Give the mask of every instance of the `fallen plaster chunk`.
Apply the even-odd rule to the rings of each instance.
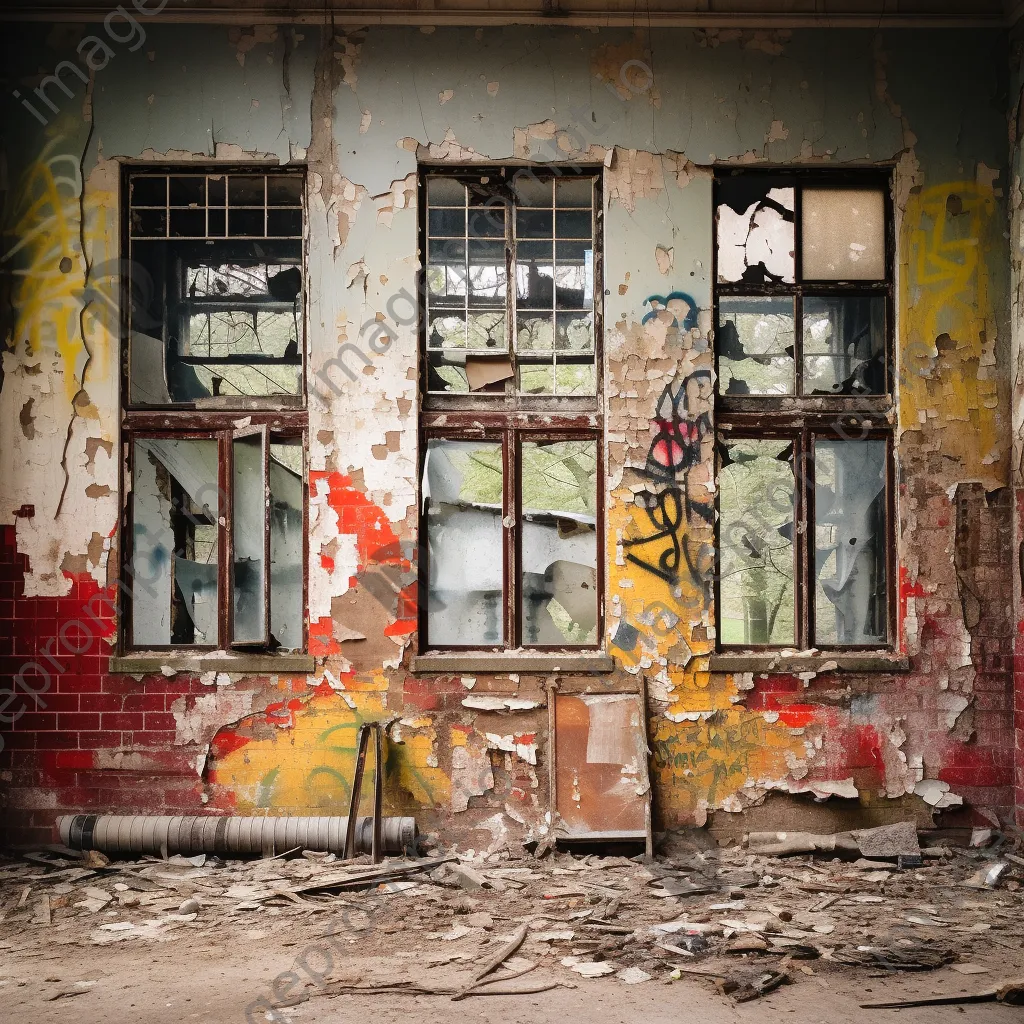
[[[462,701],[463,707],[489,711],[516,710],[530,710],[540,706],[540,701],[511,697],[502,697],[485,694],[477,694],[465,697]]]
[[[958,795],[951,793],[949,784],[939,780],[925,779],[914,786],[914,793],[919,796],[928,804],[937,810],[963,805],[963,798]]]
[[[460,680],[463,686],[471,690],[475,687],[477,681],[476,677],[470,676],[462,676]]]

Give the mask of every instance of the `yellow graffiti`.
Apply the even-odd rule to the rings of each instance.
[[[4,212],[3,232],[4,240],[0,263],[13,280],[11,301],[16,316],[12,340],[30,358],[49,351],[58,353],[64,368],[64,388],[69,401],[79,392],[82,369],[87,355],[79,317],[86,297],[86,268],[82,252],[83,238],[91,265],[107,275],[116,246],[116,195],[107,191],[96,191],[88,195],[82,224],[83,186],[78,156],[66,150],[66,139],[59,135],[49,140],[36,160],[26,170],[11,191],[10,204]],[[90,323],[101,326],[90,339],[93,362],[91,373],[98,379],[107,379],[112,370],[109,360],[110,341],[117,333],[116,286],[99,309],[90,301]]]
[[[655,776],[663,783],[659,795],[662,814],[676,820],[693,819],[703,809],[728,806],[743,787],[770,787],[788,776],[794,762],[807,757],[803,739],[784,726],[767,722],[764,716],[741,708],[732,708],[696,722],[675,723],[663,718],[657,719],[652,738]]]
[[[316,694],[277,726],[247,725],[243,743],[214,761],[208,774],[211,785],[224,788],[231,794],[236,808],[243,811],[271,807],[278,813],[305,814],[347,814],[350,799],[358,728],[363,722],[390,719],[384,694],[372,691],[352,692],[353,709],[338,694]],[[434,764],[436,739],[431,719],[424,717],[398,725],[397,740],[386,742],[385,813],[394,814],[408,813],[417,808],[448,803],[450,782]],[[370,786],[364,783],[362,813],[367,813]],[[373,751],[367,755],[366,772],[372,771]]]
[[[999,251],[997,205],[992,187],[966,181],[932,186],[909,196],[902,232],[903,262],[899,301],[901,324],[899,394],[900,423],[904,431],[918,430],[930,420],[934,426],[957,425],[942,433],[943,456],[958,460],[962,471],[997,483],[1005,480],[1009,452],[999,421],[998,376],[995,372],[996,318],[989,263]]]

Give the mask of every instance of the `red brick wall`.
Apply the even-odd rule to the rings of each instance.
[[[101,589],[89,575],[69,576],[71,591],[63,598],[25,597],[23,583],[29,560],[17,552],[14,526],[1,526],[0,531],[0,710],[0,755],[1,845],[29,845],[54,841],[53,824],[57,815],[85,810],[160,813],[198,813],[202,788],[188,752],[174,746],[175,724],[169,705],[179,696],[204,690],[194,676],[150,677],[143,681],[107,672],[114,626],[110,613],[116,592]],[[100,622],[89,613],[98,611]]]

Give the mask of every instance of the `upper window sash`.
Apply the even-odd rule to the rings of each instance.
[[[425,315],[422,333],[425,403],[438,407],[543,405],[557,398],[564,404],[594,407],[599,386],[601,264],[600,249],[601,196],[599,172],[542,167],[461,171],[435,168],[422,174],[421,188]]]
[[[177,169],[127,168],[123,179],[126,206],[124,248],[128,255],[129,277],[125,315],[126,353],[123,388],[128,408],[179,407],[203,409],[302,408],[304,404],[304,174],[294,170],[268,172],[237,168]]]
[[[787,409],[816,408],[833,401],[838,407],[888,407],[892,394],[893,264],[892,210],[889,175],[871,171],[839,174],[754,172],[721,175],[715,180],[715,241],[714,248],[715,336],[719,405],[724,409],[766,407],[785,398]]]

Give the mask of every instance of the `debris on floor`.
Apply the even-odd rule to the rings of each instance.
[[[628,986],[655,981],[712,985],[735,1002],[766,998],[782,984],[826,984],[829,973],[857,971],[864,978],[953,970],[948,979],[986,973],[1002,979],[1024,969],[1024,859],[1019,841],[993,830],[921,848],[912,824],[899,824],[823,837],[799,833],[751,833],[747,846],[720,847],[709,833],[694,829],[664,836],[653,858],[548,851],[540,857],[513,846],[486,851],[442,849],[433,836],[424,841],[423,858],[391,859],[374,866],[366,855],[348,861],[312,850],[257,860],[226,860],[211,854],[119,860],[58,847],[0,858],[0,951],[28,956],[45,946],[216,940],[292,929],[330,940],[333,949],[377,957],[379,972],[343,977],[344,957],[333,957],[334,973],[299,991],[294,1000],[367,992],[453,998],[545,992],[556,986],[589,986],[599,977]],[[975,997],[1013,1003],[1020,988],[1000,981]],[[69,998],[91,991],[84,985],[63,987],[53,998]]]

